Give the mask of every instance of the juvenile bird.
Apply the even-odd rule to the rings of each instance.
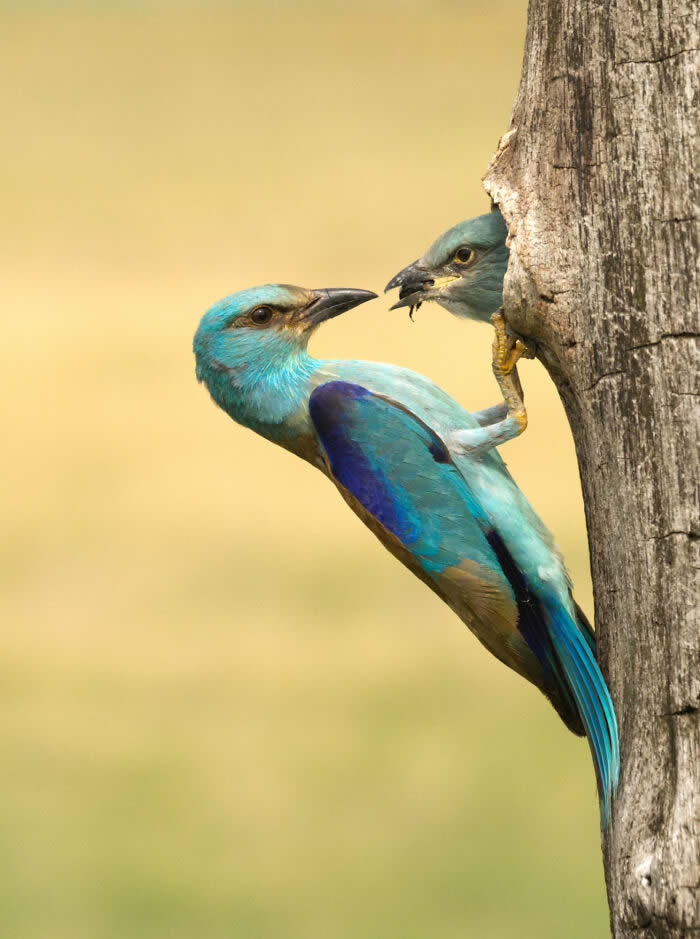
[[[329,477],[350,506],[387,549],[448,604],[492,654],[542,690],[572,732],[587,735],[596,769],[603,825],[607,823],[620,767],[616,719],[609,693],[595,661],[595,635],[572,597],[570,580],[551,536],[513,480],[494,447],[520,433],[517,394],[504,378],[503,388],[510,403],[470,414],[426,377],[390,364],[345,360],[317,360],[307,353],[308,338],[320,323],[377,296],[369,291],[346,289],[309,290],[288,285],[270,284],[238,292],[217,302],[203,315],[194,339],[197,378],[205,383],[214,401],[236,421],[307,460]]]
[[[503,318],[499,312],[503,301],[503,282],[508,265],[509,251],[506,245],[507,228],[499,209],[459,223],[438,237],[422,257],[396,274],[385,287],[385,292],[399,287],[399,299],[391,308],[409,307],[411,314],[424,302],[433,301],[459,317],[488,322],[496,316],[496,327],[503,329]],[[507,353],[500,366],[507,375],[521,356],[531,358],[534,354],[527,344],[517,337],[509,337]]]

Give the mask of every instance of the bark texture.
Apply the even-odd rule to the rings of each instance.
[[[510,228],[511,260],[505,286],[506,319],[514,330],[537,341],[539,355],[560,390],[575,440],[587,514],[600,662],[612,693],[620,725],[622,773],[611,826],[602,838],[613,936],[664,939],[700,935],[700,842],[697,813],[700,772],[700,644],[698,624],[700,344],[697,149],[699,10],[698,0],[531,0],[523,72],[511,124],[485,177],[485,187],[502,211]]]

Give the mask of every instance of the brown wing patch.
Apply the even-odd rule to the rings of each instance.
[[[517,631],[518,613],[516,603],[510,587],[505,578],[468,559],[463,559],[459,564],[445,569],[437,577],[446,595],[468,614],[472,622],[468,624],[479,636],[482,629],[507,641],[511,640]]]
[[[541,666],[517,629],[518,609],[510,586],[505,577],[469,559],[463,559],[459,564],[446,569],[436,576],[444,599],[478,639],[496,658],[539,687],[543,689],[543,678]]]

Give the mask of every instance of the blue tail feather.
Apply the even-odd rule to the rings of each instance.
[[[563,668],[578,706],[590,745],[598,780],[602,823],[605,828],[609,822],[611,802],[617,788],[620,765],[618,730],[614,707],[604,680],[586,637],[559,602],[545,603],[551,622],[551,635],[555,650]]]

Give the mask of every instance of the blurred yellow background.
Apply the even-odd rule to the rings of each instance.
[[[569,734],[541,695],[487,655],[448,608],[386,553],[316,470],[232,423],[195,383],[191,339],[201,313],[220,296],[271,279],[311,286],[356,286],[378,290],[447,226],[489,208],[479,180],[508,121],[520,71],[526,0],[401,5],[378,0],[364,5],[269,4],[154,7],[2,6],[0,44],[3,131],[1,280],[4,467],[0,716],[0,934],[15,939],[351,939],[588,938],[607,932],[594,777],[587,745]],[[383,297],[329,324],[313,341],[313,353],[394,361],[430,375],[472,409],[498,400],[490,369],[490,328],[459,323],[437,307],[423,306],[413,325]],[[591,613],[585,528],[572,441],[555,391],[538,363],[522,364],[531,428],[502,450],[516,478],[556,535],[574,577],[579,601]]]

